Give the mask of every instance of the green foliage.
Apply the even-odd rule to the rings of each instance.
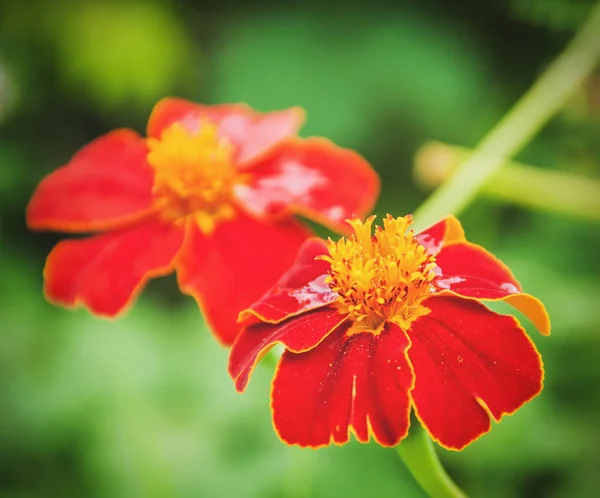
[[[67,11],[64,24],[65,30],[56,37],[64,66],[66,82],[73,86],[84,85],[101,105],[118,106],[130,101],[139,106],[146,108],[159,98],[176,88],[182,77],[187,77],[193,66],[192,61],[199,63],[200,52],[191,53],[191,47],[183,27],[167,6],[152,2],[134,1],[114,3],[89,3],[77,8],[72,7]]]
[[[556,30],[574,30],[585,20],[593,5],[595,0],[512,0],[511,3],[515,17],[536,24],[544,26]]]
[[[488,74],[479,70],[484,58],[475,43],[471,43],[467,34],[436,19],[408,9],[400,9],[394,17],[365,16],[358,12],[344,14],[339,22],[325,22],[311,11],[306,12],[266,14],[258,13],[250,17],[235,18],[222,32],[217,52],[217,78],[213,97],[219,101],[245,101],[260,109],[280,108],[299,104],[307,109],[309,118],[304,135],[325,135],[343,144],[354,146],[363,144],[375,135],[379,118],[400,114],[412,121],[412,127],[437,128],[437,133],[450,140],[462,138],[473,121],[465,122],[462,130],[457,130],[456,122],[476,109],[489,104],[486,93],[491,84]]]
[[[2,303],[3,331],[0,341],[0,358],[4,367],[0,460],[5,466],[30,464],[26,457],[15,462],[14,448],[41,454],[43,466],[66,451],[76,458],[77,471],[92,482],[92,486],[61,474],[42,475],[28,488],[41,496],[239,496],[250,497],[279,496],[332,496],[341,486],[355,490],[347,496],[362,496],[371,489],[380,489],[380,496],[396,496],[398,488],[405,490],[407,496],[422,497],[419,489],[393,453],[374,446],[352,445],[346,449],[333,448],[322,451],[289,449],[279,442],[271,428],[269,409],[269,371],[259,368],[246,395],[237,395],[226,372],[227,352],[213,340],[192,303],[173,315],[144,301],[119,322],[98,321],[84,312],[66,312],[48,307],[40,295],[36,278],[16,263],[12,272],[7,267],[1,291],[11,299]],[[361,473],[365,459],[376,464],[368,474]]]
[[[192,46],[188,33],[175,13],[165,4],[140,0],[128,0],[123,2],[100,2],[64,3],[57,8],[48,4],[47,8],[58,22],[52,22],[48,28],[47,36],[55,48],[62,79],[68,90],[85,95],[101,109],[110,110],[124,105],[133,106],[146,110],[164,95],[185,88],[184,82],[193,76],[195,68],[202,64],[201,49]]]

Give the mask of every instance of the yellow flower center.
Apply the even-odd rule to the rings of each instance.
[[[163,219],[177,223],[183,223],[189,216],[193,216],[199,227],[205,233],[211,233],[218,223],[233,218],[235,214],[231,194],[236,172],[232,164],[232,146],[226,139],[219,137],[216,126],[206,121],[200,121],[197,132],[192,132],[177,121],[162,132],[160,138],[148,138],[147,143],[149,150],[147,160],[154,171],[154,186],[153,193],[162,215]]]
[[[422,299],[435,290],[432,282],[436,275],[434,271],[436,265],[435,258],[415,239],[413,230],[408,230],[413,221],[411,216],[395,218],[389,215],[383,221],[383,227],[377,226],[372,236],[372,226],[375,216],[369,217],[365,222],[355,219],[349,221],[354,233],[347,238],[342,237],[337,243],[331,240],[327,242],[329,254],[320,258],[330,263],[331,267],[326,281],[332,290],[340,295],[337,304],[341,312],[349,313],[354,321],[349,334],[367,331],[380,333],[386,320],[393,321],[404,329],[409,328],[411,322],[420,316],[426,315],[430,311],[421,304]]]

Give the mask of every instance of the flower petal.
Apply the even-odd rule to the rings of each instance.
[[[50,301],[66,306],[83,305],[96,315],[113,316],[122,311],[140,291],[148,279],[170,273],[173,267],[172,262],[183,241],[183,230],[172,225],[153,221],[141,225],[83,239],[62,241],[56,246],[48,257],[44,271],[46,296]]]
[[[371,210],[375,203],[380,189],[379,177],[364,158],[354,151],[337,146],[327,139],[319,138],[302,139],[296,138],[283,141],[250,170],[251,174],[249,180],[235,186],[235,194],[245,209],[250,213],[260,217],[271,217],[292,211],[322,223],[337,231],[348,232],[350,228],[344,221],[354,215],[362,218]]]
[[[231,142],[236,149],[236,162],[241,165],[256,159],[267,151],[274,145],[287,137],[297,134],[305,119],[304,109],[297,107],[289,108],[284,110],[262,113],[255,111],[245,104],[227,104],[211,106],[198,104],[180,98],[164,98],[155,105],[148,122],[147,133],[149,137],[159,137],[163,130],[175,122],[181,122],[191,130],[197,130],[201,119],[206,119],[218,125],[220,134]]]
[[[371,434],[377,442],[384,446],[394,446],[406,435],[409,425],[410,401],[408,393],[413,384],[414,374],[405,354],[409,344],[408,337],[395,325],[389,324],[381,334],[365,332],[347,336],[347,326],[339,327],[314,349],[298,354],[288,351],[284,352],[277,369],[272,388],[272,405],[274,426],[281,439],[286,443],[314,447],[324,446],[333,442],[339,444],[347,443],[351,430],[360,442],[367,442]]]
[[[293,265],[269,291],[247,309],[241,312],[238,321],[244,325],[260,322],[278,323],[288,318],[331,303],[337,300],[339,296],[324,282],[330,264],[325,261],[314,259],[318,256],[328,253],[325,241],[318,238],[310,238],[303,244]]]
[[[229,360],[229,372],[236,385],[236,389],[241,392],[245,389],[255,365],[266,352],[277,343],[281,343],[288,349],[294,352],[300,352],[312,349],[345,320],[348,316],[339,314],[336,309],[329,307],[312,311],[277,324],[259,323],[243,329],[238,336],[232,347]]]
[[[528,294],[522,293],[520,285],[511,272],[503,263],[480,246],[467,242],[463,242],[445,246],[435,258],[441,273],[433,282],[441,289],[447,290],[464,297],[489,300],[503,300],[525,314],[542,334],[546,335],[550,334],[550,320],[544,306],[540,300]]]
[[[465,242],[466,240],[462,226],[459,220],[451,214],[441,221],[422,231],[415,236],[416,240],[433,254],[437,254],[441,250],[443,246],[454,243]]]
[[[446,448],[459,450],[490,430],[490,415],[498,422],[503,415],[513,413],[542,390],[543,370],[541,358],[534,345],[514,317],[494,313],[476,301],[453,296],[436,296],[428,299],[423,303],[431,312],[415,321],[408,333],[412,344],[408,353],[415,375],[415,385],[411,394],[417,415],[434,439]]]
[[[143,140],[134,131],[122,129],[107,134],[93,141],[75,154],[68,164],[51,173],[43,179],[32,196],[27,209],[27,225],[33,229],[46,229],[67,232],[78,232],[104,230],[119,227],[139,220],[152,210],[153,199],[152,195],[153,175],[146,161],[147,148]]]
[[[220,224],[210,236],[204,235],[193,222],[189,224],[185,242],[177,261],[178,280],[181,290],[195,298],[218,339],[225,345],[231,344],[241,328],[237,323],[238,314],[257,300],[274,285],[284,272],[290,268],[302,244],[310,235],[309,230],[300,223],[292,219],[274,223],[268,223],[255,220],[239,212],[234,220]]]

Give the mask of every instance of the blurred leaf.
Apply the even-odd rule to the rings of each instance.
[[[20,201],[22,194],[20,188],[26,176],[26,172],[25,163],[18,150],[13,147],[10,143],[0,141],[0,167],[3,171],[0,175],[0,206],[11,204],[15,204]]]
[[[16,98],[14,85],[10,76],[8,69],[0,58],[0,126],[3,120],[4,121],[15,104]]]
[[[203,324],[197,309],[191,301],[185,311],[169,315],[142,298],[127,315],[117,321],[97,320],[84,311],[71,312],[45,304],[40,292],[29,277],[0,311],[9,330],[0,337],[0,358],[10,359],[4,380],[2,409],[5,432],[0,432],[5,445],[0,448],[0,460],[11,456],[2,450],[14,446],[52,453],[72,437],[81,444],[77,454],[88,476],[101,485],[93,489],[94,496],[123,497],[205,496],[288,497],[340,495],[359,498],[376,488],[380,497],[397,497],[399,488],[407,498],[422,498],[422,493],[392,451],[372,446],[355,445],[318,451],[290,448],[279,441],[272,429],[269,410],[269,383],[273,372],[259,366],[247,394],[237,394],[226,371],[227,351],[218,345]],[[22,307],[29,302],[27,313]],[[10,279],[17,275],[5,273]]]
[[[199,59],[198,53],[194,53],[185,28],[167,5],[156,1],[128,0],[123,2],[109,1],[91,1],[64,5],[62,9],[52,10],[53,21],[51,25],[54,41],[57,45],[65,83],[72,89],[84,88],[100,107],[114,108],[125,104],[148,108],[161,97],[174,92],[182,86],[182,81],[190,78]]]
[[[217,82],[214,89],[215,101],[246,101],[264,111],[299,104],[307,109],[309,120],[303,133],[325,135],[345,145],[357,145],[375,139],[373,123],[385,116],[396,113],[442,135],[448,134],[464,140],[462,132],[473,120],[458,128],[456,124],[462,116],[472,115],[471,111],[487,104],[483,93],[490,87],[475,44],[465,34],[457,32],[430,17],[425,18],[405,9],[385,18],[344,14],[343,23],[333,22],[296,11],[278,15],[259,15],[250,22],[244,18],[222,30],[221,44],[217,53]]]
[[[590,12],[595,0],[511,0],[511,6],[514,16],[521,20],[540,25],[549,28],[559,30],[574,30],[584,22]]]

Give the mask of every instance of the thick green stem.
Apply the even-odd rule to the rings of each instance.
[[[600,180],[593,178],[576,175],[562,171],[543,169],[513,161],[506,161],[503,168],[495,172],[488,182],[481,187],[481,193],[489,197],[528,208],[568,215],[593,221],[600,222]],[[432,188],[452,177],[460,163],[472,152],[468,149],[435,142],[431,142],[424,145],[417,153],[415,163],[415,174],[419,182],[425,186]]]
[[[594,7],[588,20],[566,48],[548,68],[529,90],[505,116],[486,136],[472,154],[462,165],[451,179],[436,190],[415,212],[415,230],[420,230],[438,221],[447,214],[459,214],[472,200],[482,186],[506,161],[524,147],[546,122],[556,113],[583,82],[586,77],[594,68],[600,57],[600,1]]]
[[[445,471],[438,458],[431,440],[418,421],[413,420],[409,434],[396,448],[399,455],[415,479],[423,489],[433,498],[466,498],[466,496],[456,485],[450,478]]]

